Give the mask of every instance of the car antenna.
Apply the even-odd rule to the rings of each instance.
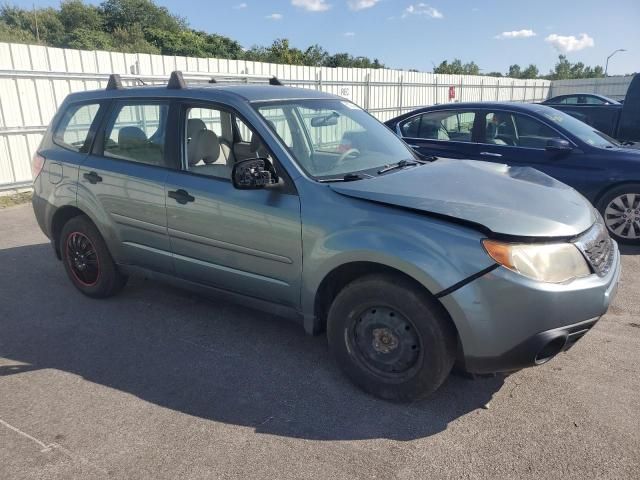
[[[115,90],[122,89],[123,87],[120,75],[118,74],[111,74],[109,77],[108,82],[106,88],[106,90]]]
[[[145,86],[148,84],[145,82],[140,78],[136,77],[135,80],[139,82],[140,82],[141,85]]]
[[[169,81],[167,85],[167,89],[181,89],[186,88],[186,84],[181,71],[176,70],[171,73]]]

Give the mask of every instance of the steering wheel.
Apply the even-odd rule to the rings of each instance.
[[[349,157],[356,157],[360,155],[360,151],[358,149],[354,148],[349,148],[348,150],[341,154],[336,163],[337,165],[341,164]]]

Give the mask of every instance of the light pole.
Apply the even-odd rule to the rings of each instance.
[[[627,50],[625,49],[618,49],[614,51],[607,57],[606,62],[605,70],[604,74],[605,78],[607,75],[609,59],[619,52],[624,52]]]

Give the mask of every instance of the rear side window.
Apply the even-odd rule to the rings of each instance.
[[[165,166],[165,137],[168,109],[168,104],[162,103],[139,103],[135,104],[122,104],[118,106],[112,116],[106,130],[104,148],[104,156],[159,166]]]
[[[403,136],[406,137],[418,138],[430,140],[447,140],[461,142],[471,142],[473,134],[472,131],[475,119],[475,113],[466,111],[432,111],[412,118],[399,126]]]
[[[89,132],[99,110],[100,104],[95,103],[91,104],[71,105],[64,113],[54,133],[53,139],[55,143],[67,149],[79,152],[87,152],[89,147]]]

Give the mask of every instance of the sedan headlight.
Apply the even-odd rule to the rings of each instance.
[[[589,275],[591,271],[584,257],[575,245],[568,243],[540,244],[524,244],[506,243],[485,239],[482,243],[488,254],[499,264],[509,269],[525,276],[542,282],[557,283],[568,281],[572,279]]]

